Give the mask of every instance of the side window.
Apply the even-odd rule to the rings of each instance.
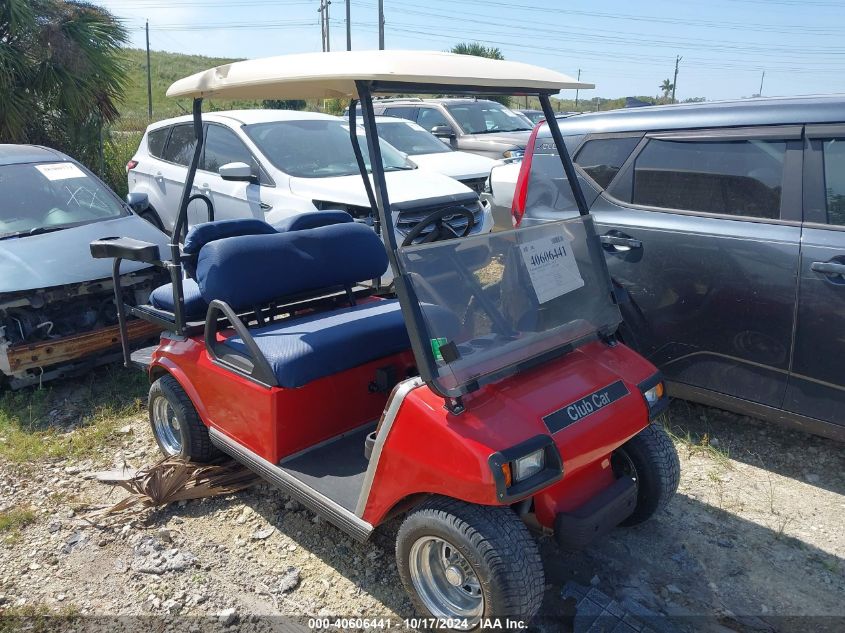
[[[219,125],[210,124],[208,128],[204,153],[204,159],[200,167],[206,171],[216,173],[222,165],[234,162],[240,162],[245,163],[253,168],[253,173],[258,174],[257,163],[249,150],[233,131]]]
[[[827,215],[829,224],[845,225],[845,138],[824,139],[823,145],[824,173]]]
[[[417,108],[409,106],[386,107],[384,114],[388,116],[407,119],[413,121],[415,112]]]
[[[440,126],[451,126],[451,125],[442,113],[437,109],[429,107],[420,107],[417,117],[417,123],[426,130],[430,132],[433,127]]]
[[[653,138],[636,158],[633,173],[633,182],[626,199],[635,204],[662,208],[771,219],[779,218],[785,156],[787,143],[779,140],[697,141],[679,141]]]
[[[574,160],[601,188],[606,188],[614,178],[625,161],[640,141],[640,137],[628,137],[624,138],[615,138],[595,139],[586,142],[579,151]]]
[[[151,155],[158,158],[161,158],[169,132],[171,128],[169,126],[148,132],[147,139],[148,150]]]
[[[189,165],[193,155],[195,144],[195,140],[193,128],[191,124],[184,124],[174,126],[162,155],[162,159],[185,166]]]

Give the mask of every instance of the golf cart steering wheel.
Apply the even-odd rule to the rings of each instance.
[[[419,237],[425,228],[434,225],[432,231],[422,239],[420,243],[429,243],[437,241],[466,237],[475,225],[475,219],[473,213],[468,209],[450,207],[433,212],[421,220],[409,231],[402,243],[402,247],[412,245],[414,240]],[[447,216],[461,215],[467,218],[467,225],[459,235],[445,220]]]

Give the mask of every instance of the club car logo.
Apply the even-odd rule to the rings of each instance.
[[[572,424],[590,415],[629,394],[628,390],[622,381],[618,381],[567,405],[544,417],[544,421],[550,433],[555,433]]]

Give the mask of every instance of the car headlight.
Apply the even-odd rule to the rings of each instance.
[[[517,158],[522,158],[525,152],[523,148],[514,148],[507,150],[503,153],[503,157],[508,159]]]
[[[512,462],[513,481],[518,482],[523,481],[540,472],[545,466],[545,450],[541,449],[517,459]]]

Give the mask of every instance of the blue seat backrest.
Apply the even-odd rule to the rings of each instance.
[[[353,218],[349,213],[339,210],[325,210],[323,211],[317,211],[301,213],[287,218],[275,224],[274,228],[279,232],[293,231],[309,229],[333,224],[353,222]]]
[[[188,257],[183,260],[183,265],[189,277],[196,278],[196,257],[205,244],[218,240],[236,236],[270,234],[276,233],[276,229],[264,221],[254,218],[237,218],[203,223],[195,225],[189,229],[182,250]]]
[[[235,237],[209,242],[199,252],[196,277],[203,299],[207,302],[223,300],[236,310],[247,309],[277,300],[340,286],[350,286],[358,282],[379,277],[387,270],[388,260],[384,245],[372,229],[362,224],[349,222],[290,232]]]

